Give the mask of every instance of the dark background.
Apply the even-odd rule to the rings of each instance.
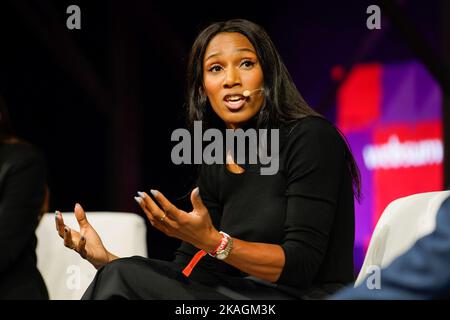
[[[346,71],[355,63],[370,61],[391,62],[409,59],[428,61],[431,72],[438,78],[443,75],[439,72],[444,55],[444,0],[416,1],[225,1],[48,1],[2,0],[0,7],[0,92],[7,104],[18,135],[39,147],[45,154],[48,165],[48,178],[51,195],[50,210],[72,211],[75,202],[80,202],[87,211],[127,211],[141,213],[133,198],[137,190],[148,191],[151,187],[162,191],[180,207],[190,209],[189,201],[181,199],[191,188],[194,170],[189,166],[174,166],[169,157],[174,144],[169,140],[173,130],[185,126],[184,107],[185,70],[190,46],[200,30],[212,22],[234,18],[245,18],[262,25],[273,39],[299,90],[313,107],[330,119],[334,120],[334,94],[339,83],[330,76],[334,66],[342,66]],[[149,256],[169,259],[178,242],[149,227]],[[367,6],[378,3],[382,9],[382,30],[366,29]],[[76,3],[81,9],[81,30],[68,30],[66,26],[66,7]],[[414,26],[411,40],[402,28],[403,18]]]

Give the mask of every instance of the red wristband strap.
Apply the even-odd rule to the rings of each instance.
[[[201,250],[196,253],[187,266],[183,269],[182,273],[187,277],[189,277],[192,271],[198,262],[207,254],[206,251],[202,250]]]
[[[207,253],[203,250],[199,250],[194,256],[188,264],[183,270],[182,273],[187,277],[189,277],[196,265]],[[210,255],[214,257],[217,253],[217,252],[222,250],[227,246],[228,242],[228,237],[227,237],[221,232],[220,232],[222,236],[221,242],[219,245],[213,252],[209,253]]]

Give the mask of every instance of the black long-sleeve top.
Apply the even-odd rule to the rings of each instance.
[[[15,144],[0,144],[0,299],[47,299],[48,295],[44,282],[36,266],[37,262],[35,251],[37,243],[35,232],[38,222],[38,217],[44,200],[46,181],[46,171],[45,162],[42,154],[33,147],[23,143]]]
[[[309,116],[297,121],[293,126],[280,128],[280,146],[279,171],[274,175],[260,175],[260,165],[245,165],[245,172],[241,174],[230,173],[224,164],[203,165],[198,182],[201,197],[208,209],[215,227],[236,238],[246,241],[279,244],[285,252],[285,264],[277,283],[280,288],[301,295],[323,297],[354,280],[353,257],[354,233],[354,201],[351,176],[346,159],[347,148],[344,141],[332,124],[320,117]],[[222,262],[207,256],[200,263],[204,267],[236,274],[241,272]],[[189,244],[183,242],[177,252],[177,256],[191,256],[198,250]]]

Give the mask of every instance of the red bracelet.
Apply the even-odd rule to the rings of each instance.
[[[195,267],[198,262],[207,254],[205,250],[199,250],[194,256],[188,264],[183,270],[182,273],[187,277],[189,277],[192,271]],[[220,231],[222,238],[220,243],[216,249],[212,252],[208,254],[214,257],[216,256],[217,252],[222,250],[227,246],[228,242],[228,237],[223,234],[224,233]]]
[[[213,257],[215,257],[217,253],[218,252],[222,250],[226,247],[228,243],[228,239],[229,239],[224,233],[220,231],[220,232],[222,236],[221,243],[220,242],[219,246],[212,252],[208,254],[212,256]]]

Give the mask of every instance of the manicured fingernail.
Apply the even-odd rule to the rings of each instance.
[[[141,203],[143,199],[140,197],[134,197],[135,201],[139,204]]]
[[[152,195],[156,197],[158,193],[158,191],[152,189],[152,190],[149,191],[152,193]]]
[[[58,218],[58,211],[55,211],[55,222],[57,232],[58,230],[58,220],[57,222]]]
[[[76,203],[75,207],[77,208],[81,208],[81,205],[78,203]]]
[[[145,193],[140,191],[138,191],[137,193],[143,200],[146,196]]]

